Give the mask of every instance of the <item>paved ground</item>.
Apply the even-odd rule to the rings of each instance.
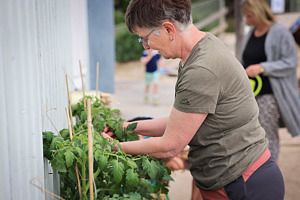
[[[115,80],[115,93],[112,97],[112,107],[120,109],[122,118],[128,120],[138,116],[150,116],[156,118],[166,116],[168,115],[172,106],[174,98],[174,88],[176,80],[176,76],[170,76],[162,74],[159,87],[160,93],[159,105],[155,106],[151,104],[144,104],[143,99],[144,84],[143,80],[144,68],[139,62],[131,62],[124,64],[117,64]],[[285,129],[280,129],[280,139],[281,143],[280,147],[281,149],[278,162],[279,166],[281,169],[284,177],[286,188],[286,200],[296,200],[300,199],[300,138],[291,138]],[[170,192],[169,194],[170,200],[190,200],[192,179],[189,171],[178,171],[172,174],[175,181],[170,183]],[[234,49],[233,43],[234,37],[231,35],[224,35],[223,39],[230,49]],[[165,62],[170,68],[175,69],[179,60],[170,60]]]

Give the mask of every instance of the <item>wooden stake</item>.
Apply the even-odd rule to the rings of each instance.
[[[82,194],[80,181],[79,176],[77,162],[75,168],[76,174],[78,185],[79,194],[80,200],[82,199]],[[71,127],[70,119],[69,114],[68,108],[67,107],[65,108],[68,121],[69,132],[70,136],[70,140],[72,140],[73,136],[72,132],[73,126]],[[74,143],[73,144],[74,146]]]
[[[61,138],[61,136],[58,130],[54,124],[51,119],[48,115],[48,111],[53,110],[53,109],[56,110],[56,108],[54,108],[48,109],[46,104],[46,116],[57,132],[60,136]]]
[[[68,109],[69,108],[65,107],[67,117],[68,123],[68,125],[70,136],[71,141],[73,137],[71,124],[69,114]]]
[[[91,110],[91,99],[88,99],[87,102],[87,114],[88,132],[88,150],[89,162],[89,174],[90,192],[90,200],[93,200],[93,148],[92,127]]]
[[[98,99],[98,88],[99,74],[99,62],[97,62],[97,68],[96,81],[96,96]]]
[[[66,81],[67,90],[68,96],[68,103],[70,112],[70,116],[72,128],[72,130],[74,126],[73,122],[72,111],[70,99],[70,95],[68,83],[68,78],[67,74],[65,75]],[[74,136],[74,131],[72,131],[72,132]]]
[[[84,108],[86,108],[86,100],[85,95],[84,82],[83,78],[82,69],[81,61],[79,60],[80,69],[82,84],[83,97],[84,103]]]
[[[41,192],[45,193],[47,195],[52,199],[57,200],[57,199],[66,200],[61,197],[49,191],[44,189],[43,186],[43,182],[44,184],[43,178],[39,177],[34,177],[36,178],[32,178],[30,181],[30,185],[31,184],[41,190]],[[33,183],[33,181],[38,181],[41,186],[38,185]]]
[[[80,196],[79,195],[80,200],[82,199],[82,195],[81,186],[79,175],[77,163],[76,164],[75,168],[76,174],[78,185],[79,194]]]

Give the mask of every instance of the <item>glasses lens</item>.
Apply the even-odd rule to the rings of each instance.
[[[140,38],[138,38],[139,43],[147,47],[150,47],[148,45],[148,41],[144,39]]]

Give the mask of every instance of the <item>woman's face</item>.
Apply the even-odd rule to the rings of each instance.
[[[246,23],[252,26],[256,27],[259,23],[259,22],[256,17],[255,17],[253,13],[249,12],[247,12],[244,14]]]
[[[172,58],[169,46],[170,44],[170,39],[165,33],[161,28],[159,28],[151,33],[151,31],[154,29],[150,29],[136,28],[135,31],[137,35],[139,35],[140,38],[143,39],[148,35],[148,36],[141,45],[147,50],[149,49],[158,50],[161,55],[166,59]],[[155,34],[155,31],[160,31],[160,33],[159,35]]]

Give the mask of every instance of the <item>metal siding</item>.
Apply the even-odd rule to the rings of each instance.
[[[64,109],[67,105],[67,96],[65,78],[65,72],[72,77],[72,49],[70,19],[70,9],[69,0],[55,0],[51,1],[37,0],[2,0],[0,10],[0,90],[1,94],[0,101],[1,117],[0,115],[1,147],[0,156],[2,161],[0,165],[0,174],[1,178],[0,187],[0,195],[1,199],[23,200],[22,199],[42,200],[46,197],[41,191],[29,183],[33,177],[45,177],[45,184],[50,191],[58,192],[57,178],[47,173],[51,170],[43,157],[42,132],[48,130],[56,132],[46,116],[46,107],[57,109],[47,112],[58,130],[68,127]],[[53,181],[57,182],[53,187]]]
[[[7,173],[7,169],[9,169],[9,162],[8,141],[8,137],[6,133],[8,128],[7,125],[7,120],[6,111],[7,113],[5,96],[4,95],[0,95],[0,134],[1,132],[0,148],[1,161],[0,168],[0,175],[1,179],[0,186],[0,197],[6,199],[11,199],[10,184],[11,186],[10,179],[10,175],[11,174]],[[3,54],[1,46],[2,46],[2,40],[1,42],[2,35],[1,28],[0,31],[0,67],[1,65],[0,72],[0,90],[1,94],[5,94],[5,85],[4,76],[5,78],[4,70],[3,66],[4,66],[2,55]],[[2,15],[1,18],[2,20]]]

